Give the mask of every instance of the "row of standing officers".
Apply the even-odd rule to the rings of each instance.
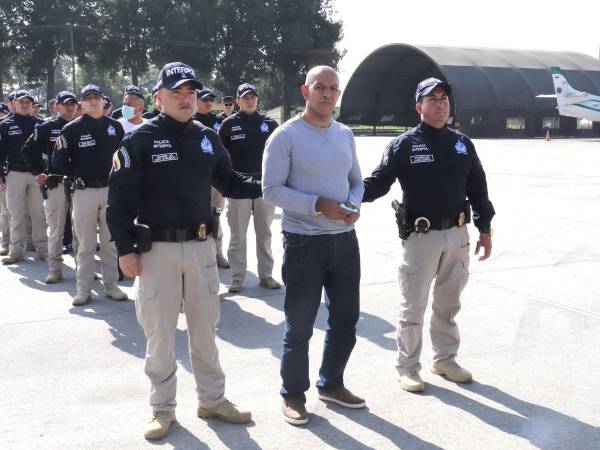
[[[400,272],[402,299],[398,333],[397,369],[401,388],[410,391],[424,390],[420,361],[423,318],[432,281],[434,285],[431,336],[435,354],[432,372],[457,382],[469,382],[472,375],[455,361],[460,341],[455,317],[460,308],[460,295],[468,279],[470,240],[466,225],[472,216],[479,233],[475,253],[484,249],[483,260],[491,254],[491,220],[495,212],[488,197],[485,174],[472,142],[466,136],[447,127],[451,86],[431,77],[418,85],[415,97],[420,125],[390,142],[380,164],[369,178],[362,179],[352,131],[331,118],[340,93],[338,73],[326,66],[311,68],[301,89],[307,109],[280,127],[256,113],[257,95],[253,85],[241,85],[237,92],[241,113],[225,120],[219,127],[201,125],[192,119],[202,87],[192,68],[182,63],[169,63],[160,71],[155,98],[163,113],[121,138],[122,130],[114,120],[90,114],[62,128],[51,160],[59,170],[113,166],[109,179],[95,179],[91,171],[84,180],[92,191],[86,201],[96,212],[106,208],[106,222],[115,245],[124,274],[137,277],[136,314],[147,339],[145,371],[150,380],[153,415],[143,435],[150,439],[166,437],[175,418],[176,369],[174,337],[180,310],[187,315],[191,363],[198,388],[198,417],[216,417],[229,422],[248,422],[252,413],[226,400],[224,379],[215,342],[215,329],[220,315],[217,245],[219,230],[215,206],[222,201],[213,189],[229,199],[232,242],[229,255],[232,271],[231,291],[241,290],[246,268],[245,252],[230,252],[245,247],[245,237],[233,235],[246,229],[252,215],[257,233],[260,280],[265,287],[280,287],[272,277],[273,262],[270,252],[270,229],[274,206],[281,206],[284,249],[282,275],[285,286],[285,331],[281,364],[282,417],[293,426],[308,423],[305,393],[308,389],[308,347],[323,288],[329,313],[322,363],[317,384],[319,399],[351,408],[363,408],[367,402],[346,388],[344,370],[356,341],[356,325],[359,316],[360,256],[354,225],[360,217],[361,203],[384,196],[397,179],[403,190],[402,203],[394,204],[404,254]],[[255,146],[242,144],[249,141],[263,142]],[[101,92],[95,92],[100,110]]]

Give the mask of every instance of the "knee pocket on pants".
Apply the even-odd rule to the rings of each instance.
[[[399,273],[398,275],[402,294],[406,295],[413,286],[414,286],[417,275],[419,273],[420,267],[418,264],[410,264],[406,263],[399,267]]]
[[[217,263],[216,261],[206,267],[204,272],[205,274],[205,280],[210,293],[214,294],[218,294],[220,287],[220,281],[218,271]]]

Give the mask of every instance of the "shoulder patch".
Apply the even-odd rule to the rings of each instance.
[[[112,165],[113,172],[117,172],[119,170],[123,167],[128,168],[130,167],[130,158],[128,153],[126,149],[122,146],[114,153],[113,158],[113,167]]]

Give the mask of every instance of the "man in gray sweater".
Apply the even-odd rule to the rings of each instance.
[[[353,224],[358,220],[363,187],[353,134],[349,128],[332,119],[332,113],[340,94],[338,74],[331,67],[319,66],[309,71],[301,91],[306,101],[306,109],[302,114],[286,122],[274,132],[267,142],[263,160],[263,193],[264,199],[283,209],[282,225],[284,238],[284,254],[282,275],[286,288],[284,311],[286,322],[281,365],[283,408],[284,420],[295,425],[307,424],[308,416],[305,406],[305,393],[310,385],[308,371],[308,347],[324,287],[327,294],[325,300],[329,313],[322,363],[317,384],[320,399],[352,408],[363,408],[365,401],[351,393],[344,385],[344,370],[356,341],[356,326],[359,316],[360,259],[358,244]]]

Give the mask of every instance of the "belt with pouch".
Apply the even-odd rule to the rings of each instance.
[[[47,179],[45,184],[48,189],[53,189],[57,187],[63,180],[63,176],[49,175]]]
[[[471,222],[471,211],[469,202],[465,202],[465,206],[463,210],[458,213],[456,217],[449,219],[432,220],[425,217],[419,217],[409,220],[408,223],[412,225],[415,232],[422,234],[432,230],[442,230],[449,229],[453,227],[461,227]]]
[[[211,232],[210,224],[201,224],[196,227],[176,228],[151,228],[150,232],[151,238],[153,242],[172,242],[201,241],[205,241]]]
[[[85,188],[100,188],[107,187],[109,184],[108,180],[83,180]]]
[[[9,171],[22,172],[30,172],[30,170],[29,166],[22,164],[13,164],[9,163],[8,165]]]

